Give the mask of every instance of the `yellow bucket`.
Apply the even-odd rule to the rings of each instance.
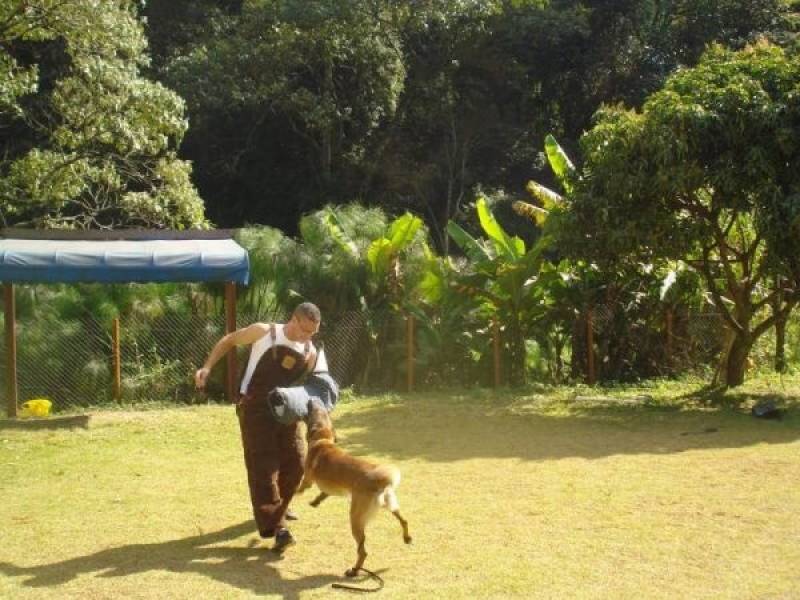
[[[44,417],[49,415],[52,406],[52,402],[46,399],[34,399],[24,402],[21,406],[21,410],[19,414],[20,417]]]

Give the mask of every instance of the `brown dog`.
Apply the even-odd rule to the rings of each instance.
[[[395,491],[400,481],[400,473],[394,466],[379,466],[349,455],[335,445],[335,436],[328,412],[318,403],[310,402],[307,423],[308,450],[304,478],[298,491],[302,492],[315,483],[322,493],[310,503],[314,508],[330,495],[347,495],[351,496],[350,519],[352,534],[357,544],[357,560],[354,566],[344,574],[349,577],[355,576],[362,567],[367,555],[365,548],[365,527],[380,507],[385,507],[396,517],[402,526],[404,542],[408,544],[412,541],[408,531],[408,522],[400,515],[398,502]]]

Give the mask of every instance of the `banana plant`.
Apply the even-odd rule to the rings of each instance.
[[[389,294],[389,299],[395,301],[399,300],[400,289],[402,284],[401,255],[412,243],[417,233],[422,226],[422,219],[406,212],[391,223],[385,236],[373,240],[367,251],[367,258],[370,268],[371,279],[375,292],[384,291]]]
[[[530,218],[538,227],[544,227],[548,217],[554,208],[560,208],[565,206],[565,196],[556,192],[537,182],[531,180],[526,185],[527,191],[540,202],[541,206],[536,205],[522,201],[516,201],[513,205],[513,209],[522,216]],[[573,192],[573,180],[576,170],[574,165],[565,152],[552,135],[548,134],[545,139],[545,153],[552,170],[564,192],[567,196]]]
[[[592,291],[586,288],[586,282],[593,278],[593,265],[561,259],[557,266],[549,265],[546,271],[548,277],[541,276],[540,284],[549,286],[547,295],[555,306],[546,317],[540,321],[535,336],[544,354],[552,363],[551,368],[556,379],[560,379],[563,369],[561,353],[565,345],[564,336],[572,335],[573,361],[577,347],[581,346],[574,325],[575,312],[591,301]],[[560,211],[568,209],[577,174],[574,164],[552,134],[548,134],[545,139],[544,148],[546,157],[560,187],[561,194],[535,181],[529,181],[525,188],[537,203],[515,201],[512,207],[518,214],[531,220],[542,232],[543,237],[552,240],[558,240],[560,223],[557,217]]]
[[[366,251],[362,253],[355,241],[348,234],[344,225],[333,207],[325,207],[323,215],[323,222],[331,239],[354,261],[361,261],[367,269],[367,289],[361,290],[363,299],[362,303],[374,307],[387,303],[396,304],[400,303],[404,281],[402,259],[404,252],[410,248],[423,224],[421,219],[409,213],[405,213],[391,222],[383,235],[372,240],[366,247]]]
[[[322,219],[329,236],[349,259],[361,263],[366,271],[359,294],[360,303],[366,320],[367,332],[371,348],[361,382],[366,386],[371,369],[381,363],[382,347],[387,328],[386,310],[396,310],[408,304],[408,296],[416,290],[418,282],[414,280],[416,269],[406,269],[405,259],[411,254],[415,244],[420,243],[427,252],[427,246],[418,234],[423,227],[422,219],[407,212],[392,221],[381,236],[360,247],[348,233],[347,229],[334,208],[326,207]]]
[[[487,319],[496,319],[505,327],[505,335],[511,355],[510,378],[513,384],[525,383],[525,340],[530,334],[532,325],[545,314],[548,302],[545,286],[541,285],[542,267],[545,262],[543,254],[552,241],[549,235],[542,235],[530,249],[518,236],[510,236],[496,220],[485,198],[479,198],[476,204],[477,216],[486,239],[476,239],[453,221],[448,223],[448,233],[470,259],[470,271],[462,276],[457,283],[460,290],[480,299],[483,313]]]

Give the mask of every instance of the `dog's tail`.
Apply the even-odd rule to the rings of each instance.
[[[400,472],[395,466],[388,465],[376,467],[369,473],[369,477],[376,485],[380,492],[377,498],[379,507],[385,507],[393,512],[399,509],[399,504],[394,490],[399,486],[401,477]]]

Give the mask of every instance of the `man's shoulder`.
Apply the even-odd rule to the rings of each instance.
[[[255,332],[260,332],[262,337],[268,334],[272,334],[284,326],[280,323],[268,322],[257,322],[250,325],[249,328]]]

